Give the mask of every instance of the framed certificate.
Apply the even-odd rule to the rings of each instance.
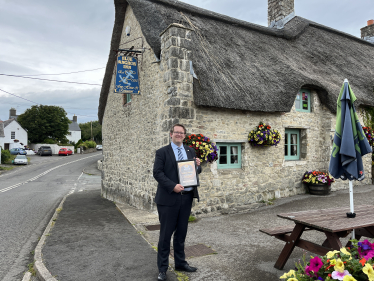
[[[199,186],[199,182],[196,169],[196,161],[194,160],[183,160],[181,161],[177,161],[178,171],[179,182],[183,187],[198,186]]]

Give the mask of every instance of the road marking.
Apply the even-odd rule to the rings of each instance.
[[[11,190],[15,188],[33,181],[43,176],[56,169],[72,163],[76,162],[89,158],[93,157],[97,157],[99,155],[92,155],[94,156],[90,156],[65,163],[50,169],[24,182],[23,182],[1,189],[0,190],[1,193]],[[79,176],[78,181],[79,179],[83,173]]]

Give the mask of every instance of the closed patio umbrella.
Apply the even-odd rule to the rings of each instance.
[[[349,84],[346,78],[341,89],[337,102],[337,112],[335,132],[331,157],[329,167],[329,171],[332,176],[337,179],[349,180],[350,204],[350,213],[347,214],[348,217],[354,217],[353,191],[352,182],[354,180],[362,181],[365,177],[364,169],[362,160],[362,156],[372,152],[372,150],[364,133],[355,110],[354,103],[356,98]],[[354,239],[354,231],[352,236]]]

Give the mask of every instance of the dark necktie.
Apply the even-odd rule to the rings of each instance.
[[[178,149],[178,161],[184,160],[183,159],[182,148],[180,147],[176,148]]]

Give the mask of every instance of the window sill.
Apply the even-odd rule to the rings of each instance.
[[[298,166],[306,165],[307,163],[307,161],[303,160],[284,160],[283,165],[283,167]]]
[[[221,174],[230,174],[232,172],[243,172],[245,171],[241,168],[227,168],[223,169],[217,168],[217,171]]]

